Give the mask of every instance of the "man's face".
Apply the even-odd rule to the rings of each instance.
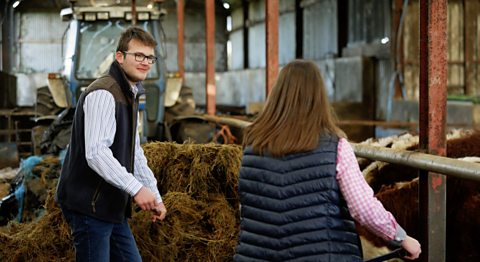
[[[145,80],[146,77],[151,68],[152,64],[149,64],[147,57],[142,62],[136,61],[135,54],[142,54],[145,56],[154,56],[154,48],[146,45],[135,39],[132,39],[128,45],[128,49],[125,53],[118,51],[116,54],[116,59],[119,63],[123,69],[130,83],[134,83]]]

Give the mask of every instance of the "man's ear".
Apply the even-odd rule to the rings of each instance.
[[[116,59],[118,63],[122,64],[125,57],[124,53],[120,51],[117,51],[115,54],[115,59]]]

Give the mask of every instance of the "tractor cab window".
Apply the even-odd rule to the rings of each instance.
[[[124,21],[118,20],[113,20],[111,21],[98,21],[88,22],[84,21],[80,22],[79,31],[79,40],[77,50],[78,60],[76,61],[77,65],[76,74],[77,79],[95,79],[106,73],[115,58],[115,52],[120,34],[131,24]],[[151,69],[146,79],[154,79],[159,78],[158,64],[155,64]],[[152,27],[151,22],[145,21],[138,25],[139,26],[152,33]]]

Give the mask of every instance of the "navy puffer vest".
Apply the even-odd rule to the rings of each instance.
[[[241,220],[239,240],[233,261],[322,261],[343,262],[362,261],[362,255],[360,241],[355,228],[355,223],[351,217],[336,180],[336,162],[338,138],[321,138],[318,148],[310,152],[293,154],[280,158],[255,155],[250,147],[245,148],[240,173],[239,187],[241,207]]]

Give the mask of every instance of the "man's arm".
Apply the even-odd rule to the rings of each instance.
[[[136,133],[135,146],[134,173],[135,177],[145,186],[148,188],[155,194],[157,202],[163,202],[157,186],[157,181],[153,173],[149,167],[148,168],[148,163],[143,150],[140,144],[138,129]]]
[[[151,169],[149,168],[148,163],[143,150],[140,144],[138,129],[136,131],[135,148],[134,171],[135,177],[145,186],[151,190],[155,196],[156,202],[154,207],[150,209],[152,212],[152,221],[154,222],[158,220],[162,221],[166,218],[167,211],[160,194],[157,185],[157,181]]]
[[[117,161],[109,147],[113,144],[116,130],[115,111],[115,103],[113,95],[109,92],[105,90],[96,90],[86,96],[83,108],[85,115],[85,152],[88,165],[99,175],[109,183],[135,197],[142,187],[142,184]]]

